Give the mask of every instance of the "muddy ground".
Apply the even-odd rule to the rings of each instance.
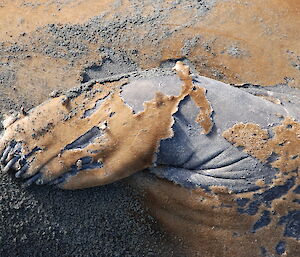
[[[0,115],[8,112],[12,109],[18,110],[23,106],[28,109],[42,102],[54,90],[65,90],[88,80],[127,72],[155,67],[171,67],[176,60],[189,60],[200,74],[226,82],[235,84],[246,83],[268,85],[281,84],[298,87],[300,83],[300,18],[300,3],[292,0],[240,1],[226,0],[192,0],[188,1],[174,0],[163,1],[153,0],[85,0],[41,0],[37,1],[23,0],[2,0],[0,4]],[[11,177],[1,173],[0,218],[0,256],[184,256],[177,239],[172,238],[149,216],[139,200],[137,194],[125,183],[117,183],[99,188],[70,192],[41,187],[25,189]]]

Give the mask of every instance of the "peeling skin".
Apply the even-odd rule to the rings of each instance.
[[[213,123],[211,117],[213,110],[210,104],[205,95],[206,90],[204,88],[197,86],[194,87],[192,81],[192,77],[190,76],[190,72],[188,66],[183,66],[182,62],[177,62],[174,68],[178,73],[179,76],[184,83],[184,86],[195,103],[200,109],[200,111],[196,119],[196,122],[201,126],[203,130],[202,133],[207,135],[208,134],[209,134],[213,126]]]
[[[235,125],[230,129],[224,132],[223,133],[224,138],[236,146],[243,146],[245,152],[265,162],[267,158],[271,155],[272,151],[267,145],[267,141],[269,137],[267,130],[262,130],[259,125],[248,123],[250,124],[245,124],[241,123]]]
[[[203,129],[203,134],[209,134],[213,126],[213,123],[211,117],[213,110],[210,104],[205,95],[206,90],[205,89],[198,86],[196,86],[193,91],[191,91],[190,95],[196,104],[200,109],[200,111],[196,119],[196,121]]]
[[[276,104],[280,105],[281,103],[280,99],[270,96],[262,95],[255,95],[269,101]]]
[[[160,139],[172,135],[170,128],[172,121],[170,114],[176,110],[176,102],[166,98],[162,99],[166,105],[161,105],[156,109],[151,108],[158,105],[156,101],[148,103],[145,112],[134,116],[130,109],[123,102],[119,95],[120,88],[126,81],[122,81],[106,85],[107,90],[115,91],[110,98],[105,101],[98,110],[94,112],[91,116],[83,119],[77,118],[82,116],[85,109],[89,109],[93,107],[96,99],[84,99],[83,94],[70,102],[68,108],[61,104],[62,97],[51,100],[30,114],[31,119],[21,120],[8,130],[4,137],[14,137],[16,141],[23,140],[24,141],[24,147],[33,147],[38,144],[44,150],[37,155],[33,161],[34,163],[29,171],[29,175],[33,175],[38,170],[42,168],[41,172],[45,174],[45,179],[50,180],[70,169],[71,165],[83,156],[90,156],[95,160],[103,159],[104,165],[102,170],[89,170],[75,176],[67,183],[62,187],[70,189],[94,186],[109,183],[126,176],[132,173],[151,165],[154,152]],[[106,141],[100,138],[85,148],[76,150],[65,151],[61,153],[61,147],[70,143],[76,139],[88,129],[91,125],[98,126],[107,119],[108,127],[105,131],[105,135]],[[42,118],[36,119],[37,114],[43,115],[43,117],[56,117],[52,122],[56,125],[47,135],[38,138],[38,140],[28,137],[24,140],[24,134],[30,135],[30,129],[27,128],[34,122],[36,128],[45,121]],[[76,114],[69,120],[62,122],[65,115],[71,110],[79,106],[83,104],[82,110],[77,110]],[[159,116],[164,126],[159,126],[154,122]],[[107,117],[112,110],[116,113],[112,118]],[[101,153],[89,154],[93,150],[98,150],[101,149]],[[22,128],[24,132],[15,134],[18,128]],[[135,144],[141,145],[139,149],[135,148]],[[45,160],[49,160],[45,166]],[[169,115],[164,115],[164,113],[169,113]],[[147,126],[145,121],[149,121]],[[62,135],[62,131],[67,132]],[[152,110],[157,111],[154,114]],[[72,130],[67,128],[72,127]]]
[[[247,124],[237,124],[223,133],[224,138],[235,145],[243,147],[243,150],[251,155],[264,162],[270,157],[272,153],[276,154],[278,156],[277,160],[270,163],[272,167],[276,168],[283,172],[287,172],[297,170],[300,166],[300,123],[297,122],[290,117],[286,117],[281,125],[273,127],[274,136],[270,138],[267,130],[261,129],[259,125],[249,123]]]
[[[291,220],[287,227],[279,226],[285,218],[291,216],[291,213],[299,213],[299,206],[296,201],[299,197],[296,193],[296,188],[299,187],[300,179],[299,175],[300,167],[300,160],[299,156],[300,152],[300,124],[291,117],[286,117],[281,124],[271,128],[274,134],[271,138],[268,131],[255,124],[237,124],[223,133],[224,138],[237,147],[243,147],[243,150],[263,162],[267,162],[271,166],[281,171],[271,185],[266,185],[263,180],[256,183],[261,186],[261,196],[265,194],[265,199],[260,204],[259,193],[246,193],[234,196],[234,198],[247,199],[250,201],[244,205],[249,209],[245,212],[251,212],[250,206],[257,206],[256,212],[251,214],[255,219],[250,223],[255,234],[254,238],[268,238],[268,241],[263,241],[265,249],[272,254],[278,254],[278,250],[277,245],[281,242],[287,243],[284,252],[285,256],[290,256],[294,257],[299,256],[299,235],[296,235],[299,231],[294,234],[296,238],[291,237],[288,226],[293,226],[291,222],[300,222]],[[276,160],[268,159],[272,154],[276,154]],[[279,188],[281,188],[281,193],[276,197],[276,192],[280,192]],[[243,208],[237,207],[238,210],[243,213]]]
[[[300,165],[300,123],[295,121],[291,117],[287,117],[282,123],[282,124],[273,128],[275,135],[269,142],[270,147],[273,151],[273,152],[279,156],[278,160],[274,161],[272,164],[272,166],[284,172],[287,172],[299,169]]]

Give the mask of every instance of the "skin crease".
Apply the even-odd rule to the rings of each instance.
[[[145,110],[135,114],[120,96],[120,89],[129,82],[125,79],[110,83],[107,88],[98,83],[90,90],[91,94],[82,94],[75,98],[66,100],[66,95],[49,100],[23,117],[8,125],[0,142],[0,149],[4,148],[11,139],[22,142],[22,154],[26,154],[36,147],[42,148],[30,160],[30,168],[23,176],[28,178],[39,172],[42,176],[41,184],[53,180],[68,171],[74,163],[80,168],[77,162],[81,157],[90,156],[98,163],[103,163],[103,168],[89,169],[70,177],[60,186],[65,189],[74,189],[102,185],[121,179],[151,166],[160,141],[172,137],[173,114],[178,110],[178,104],[189,95],[200,109],[196,120],[203,129],[203,134],[209,134],[213,122],[211,118],[212,108],[203,94],[204,90],[199,87],[194,88],[188,67],[179,62],[174,67],[183,83],[180,94],[176,96],[167,96],[158,92],[154,99],[144,104]],[[276,226],[280,219],[298,206],[293,201],[296,197],[294,191],[299,183],[296,170],[300,167],[296,156],[291,169],[279,174],[270,185],[262,185],[261,193],[273,187],[286,184],[291,177],[296,181],[285,196],[273,201],[271,209],[274,213],[269,225],[254,233],[249,231],[260,218],[263,212],[270,209],[262,204],[255,215],[248,215],[238,212],[237,199],[243,198],[254,199],[255,191],[236,194],[224,187],[210,186],[210,193],[200,188],[192,190],[155,177],[145,172],[139,173],[127,179],[145,195],[146,204],[150,206],[154,216],[172,232],[182,237],[187,245],[190,256],[261,256],[262,246],[271,254],[276,254],[276,245],[281,241],[285,226]],[[273,151],[280,155],[281,151],[276,148],[278,144],[274,141],[281,136],[284,127],[292,124],[296,127],[290,134],[291,147],[283,150],[293,156],[299,152],[299,123],[287,119],[280,125],[274,127],[275,136],[269,146],[274,148],[266,154],[261,154],[265,149],[259,140],[267,140],[265,135],[249,143],[257,145],[259,155],[247,146],[247,141],[239,141],[239,128],[233,127],[222,135],[230,142],[244,147],[244,151],[263,161]],[[68,151],[61,151],[63,147],[71,143],[92,127],[98,127],[102,132],[102,136],[98,137],[85,148]],[[284,238],[286,245],[284,251],[286,256],[298,256],[299,250],[297,241],[292,238]],[[88,117],[84,117],[87,110],[93,110],[99,100],[103,100],[101,107],[97,109]],[[226,133],[236,134],[237,140],[231,139]],[[249,126],[248,132],[252,133],[253,126]],[[257,134],[261,128],[255,127]],[[280,162],[273,163],[280,167]],[[60,131],[65,131],[63,137]],[[160,123],[155,122],[159,119]]]

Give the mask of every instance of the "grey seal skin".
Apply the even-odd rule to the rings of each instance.
[[[267,242],[262,241],[260,245],[260,256],[268,256],[269,252],[279,255],[295,251],[295,242],[300,239],[299,228],[300,211],[295,206],[300,203],[298,199],[299,189],[299,129],[296,125],[295,136],[296,154],[291,155],[295,168],[284,172],[272,164],[281,156],[274,150],[264,159],[255,154],[261,146],[258,142],[256,149],[247,152],[247,146],[226,138],[225,132],[233,134],[236,125],[240,124],[266,132],[269,138],[263,138],[264,144],[276,136],[279,128],[285,124],[287,130],[300,121],[300,93],[298,89],[279,86],[266,88],[248,85],[238,88],[205,77],[187,74],[186,66],[180,63],[175,66],[179,76],[172,72],[157,70],[123,75],[116,78],[110,78],[99,81],[101,85],[100,89],[93,86],[98,82],[94,81],[72,90],[52,105],[52,99],[17,119],[10,119],[1,140],[1,160],[3,171],[16,170],[15,177],[25,179],[26,184],[54,184],[67,189],[95,186],[112,182],[144,169],[158,179],[166,180],[191,192],[202,190],[206,194],[217,195],[218,190],[225,190],[234,204],[230,206],[236,215],[250,216],[252,224],[247,227],[251,236],[275,225],[280,228],[272,250]],[[107,134],[114,134],[114,127],[118,119],[119,106],[113,108],[117,95],[134,118],[130,123],[138,122],[148,110],[150,114],[132,136],[136,137],[123,149],[122,142],[132,134],[119,134],[118,150],[101,146],[116,143]],[[203,129],[197,118],[202,111],[193,97],[192,92],[203,87],[205,96],[213,111],[208,117],[212,122],[212,128],[204,134]],[[51,151],[53,137],[47,141],[47,147],[39,146],[39,141],[54,133],[60,150],[43,156],[43,151]],[[163,131],[159,137],[139,137],[143,132],[143,123],[145,132],[152,135],[154,128],[170,127],[171,133]],[[37,114],[59,105],[64,106],[56,112],[49,111],[49,119],[54,121],[46,123]],[[70,134],[79,129],[80,125],[89,123],[74,141],[62,141]],[[92,118],[105,110],[109,112],[105,117],[105,121],[99,120],[96,127],[92,122]],[[125,78],[126,82],[122,82],[117,93],[115,88],[111,89],[105,85]],[[172,104],[176,99],[177,103],[171,112],[163,112],[157,114],[156,110]],[[277,204],[279,200],[287,205],[286,211],[274,211],[273,201]],[[62,123],[70,123],[65,134],[58,134],[54,131]],[[121,150],[121,156],[126,155],[126,150],[132,147],[138,149],[121,160],[117,152]],[[90,107],[79,98],[83,95],[95,100]],[[56,163],[63,163],[61,172],[57,174],[48,167],[55,167]],[[151,159],[138,153],[143,150],[151,152]],[[188,93],[184,93],[184,86],[189,82],[192,87]],[[257,132],[253,132],[252,148],[256,143]],[[116,166],[119,163],[129,169],[128,173]],[[141,144],[155,145],[150,149],[140,148]],[[150,125],[148,132],[146,125],[147,120],[155,116]],[[51,115],[60,115],[64,118],[55,120]],[[42,129],[34,129],[35,124],[43,124]],[[163,119],[166,114],[170,115],[171,121]],[[290,124],[284,123],[286,116],[291,120]],[[223,208],[227,203],[221,200],[219,205]],[[107,155],[116,157],[112,159],[110,165]],[[80,116],[76,106],[82,106]],[[145,162],[138,163],[141,158],[147,158]],[[107,153],[98,157],[101,151]],[[97,94],[104,94],[97,99]]]

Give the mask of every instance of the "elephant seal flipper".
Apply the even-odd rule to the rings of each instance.
[[[239,192],[258,189],[256,180],[263,180],[268,184],[275,178],[278,172],[261,161],[258,156],[248,151],[241,151],[230,143],[238,144],[225,135],[241,124],[250,124],[246,127],[257,127],[255,133],[265,133],[265,139],[274,133],[273,128],[280,125],[283,117],[296,113],[296,119],[300,112],[300,107],[282,99],[282,104],[277,104],[248,92],[208,78],[190,75],[188,67],[179,62],[174,67],[179,76],[169,72],[161,73],[154,71],[138,74],[125,75],[118,78],[106,79],[97,84],[96,80],[71,91],[65,95],[59,96],[47,101],[10,125],[5,131],[0,143],[4,152],[1,159],[5,170],[18,167],[16,177],[30,178],[28,184],[35,182],[39,184],[63,182],[78,177],[75,187],[79,187],[83,180],[93,181],[104,180],[99,184],[108,183],[154,164],[151,170],[158,175],[182,185],[186,183],[206,187],[220,185],[228,186],[232,191]],[[136,148],[125,159],[121,157],[133,144]],[[121,167],[130,163],[135,167],[126,172]],[[149,147],[150,152],[145,155],[145,146]],[[117,176],[109,170],[119,170]],[[87,182],[88,187],[99,182]],[[111,167],[104,162],[108,160],[112,161]],[[257,134],[250,141],[256,143]],[[69,131],[66,135],[61,134],[62,130]],[[119,156],[116,163],[113,153]],[[294,88],[295,96],[300,94]],[[246,147],[242,144],[237,146]]]
[[[210,213],[213,217],[221,215],[217,222],[217,226],[221,231],[218,236],[225,235],[231,243],[239,237],[245,242],[257,237],[262,238],[270,232],[275,237],[269,240],[251,241],[257,249],[265,249],[264,253],[284,252],[295,248],[295,240],[299,239],[297,220],[299,216],[297,197],[299,184],[299,112],[299,106],[293,104],[297,101],[298,91],[294,94],[296,98],[292,101],[281,100],[280,104],[241,89],[232,87],[220,82],[199,76],[192,77],[187,67],[179,62],[175,67],[180,79],[173,73],[159,74],[148,73],[123,77],[87,84],[64,95],[56,97],[46,102],[9,124],[0,140],[1,162],[5,170],[12,169],[17,170],[16,176],[27,180],[26,184],[54,184],[66,189],[73,189],[95,186],[113,182],[146,168],[156,177],[147,189],[168,207],[170,197],[176,204],[171,213],[184,217],[182,221],[193,226],[206,224],[206,220],[214,221],[211,217],[200,215]],[[197,233],[203,232],[203,228],[198,227],[188,236],[197,241]],[[215,234],[210,230],[206,230],[210,238],[216,238]],[[184,200],[183,195],[188,200],[190,196],[197,201]],[[163,188],[156,187],[160,182],[164,184]],[[232,224],[232,219],[238,220],[236,225]],[[186,229],[177,223],[182,232]],[[209,223],[208,228],[215,223]]]

